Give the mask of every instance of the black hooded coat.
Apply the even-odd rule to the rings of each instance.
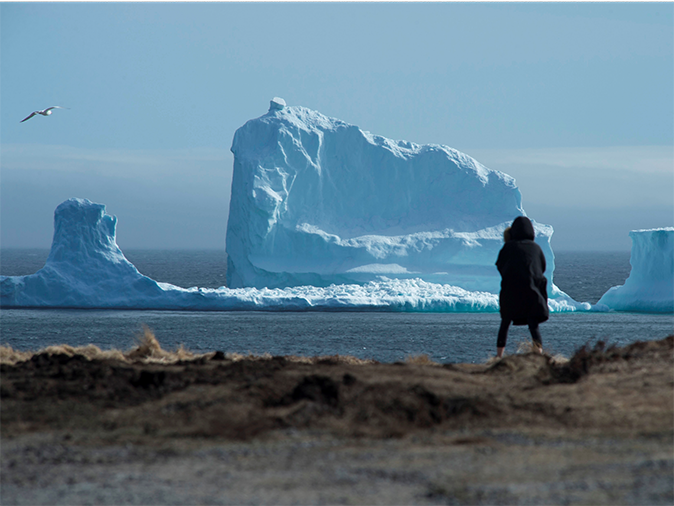
[[[523,325],[533,322],[539,323],[545,321],[549,318],[549,311],[547,303],[547,280],[544,276],[546,265],[545,257],[539,245],[534,242],[535,235],[533,225],[528,218],[521,216],[515,219],[511,227],[510,239],[503,247],[499,253],[496,265],[502,277],[501,288],[499,299],[500,305],[500,312],[502,319],[511,321],[516,325]]]

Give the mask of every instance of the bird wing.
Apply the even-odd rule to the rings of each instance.
[[[37,112],[34,112],[29,115],[29,116],[22,120],[20,121],[22,122],[26,121],[31,118],[37,114]]]

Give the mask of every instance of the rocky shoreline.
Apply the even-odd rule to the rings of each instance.
[[[485,365],[435,364],[421,357],[403,363],[387,364],[360,361],[347,357],[233,357],[219,352],[168,360],[158,347],[124,355],[89,357],[72,349],[50,350],[9,360],[8,349],[3,350],[0,390],[2,402],[2,504],[669,504],[674,500],[674,335],[658,341],[639,342],[623,348],[585,347],[566,362],[527,352]]]

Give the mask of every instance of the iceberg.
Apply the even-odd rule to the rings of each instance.
[[[494,263],[503,244],[503,232],[517,216],[525,215],[520,192],[512,176],[487,168],[469,156],[447,146],[390,140],[307,108],[286,105],[284,99],[274,98],[267,113],[237,129],[233,141],[234,167],[226,245],[228,258],[227,287],[281,288],[311,285],[360,284],[388,279],[407,280],[418,279],[428,283],[455,286],[467,290],[498,294],[501,280]],[[578,305],[553,284],[554,257],[550,244],[553,227],[534,222],[536,241],[546,254],[549,297],[563,305]]]
[[[632,267],[630,274],[624,285],[612,287],[599,300],[597,306],[604,305],[611,309],[621,311],[663,313],[674,313],[674,227],[664,228],[641,230],[634,230],[629,233],[632,243],[630,263]]]
[[[350,310],[497,312],[499,299],[494,293],[469,291],[455,286],[430,283],[421,279],[383,278],[362,284],[333,284],[325,287],[303,286],[280,288],[183,288],[155,281],[141,274],[125,257],[116,242],[116,218],[105,213],[105,206],[88,200],[72,198],[59,205],[54,212],[54,233],[51,250],[44,267],[34,274],[23,276],[0,276],[0,307],[5,308],[95,308],[121,309],[208,310],[271,310],[275,311]],[[573,311],[579,308],[569,298],[550,302],[552,311]],[[395,273],[398,268],[386,268],[382,272]]]
[[[141,274],[124,256],[116,242],[116,218],[105,213],[105,206],[85,199],[72,198],[59,205],[54,213],[54,233],[51,250],[44,267],[34,274],[25,276],[0,276],[0,306],[7,308],[21,307],[198,310],[277,310],[383,309],[397,311],[498,311],[498,298],[491,293],[474,293],[457,287],[435,285],[418,280],[382,280],[364,285],[316,287],[307,286],[282,289],[253,288],[231,289],[224,287],[218,289],[182,288],[166,283],[157,282]]]

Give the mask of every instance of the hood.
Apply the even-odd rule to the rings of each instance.
[[[527,217],[521,216],[515,219],[512,224],[511,229],[511,240],[534,240],[535,234],[533,225]]]

